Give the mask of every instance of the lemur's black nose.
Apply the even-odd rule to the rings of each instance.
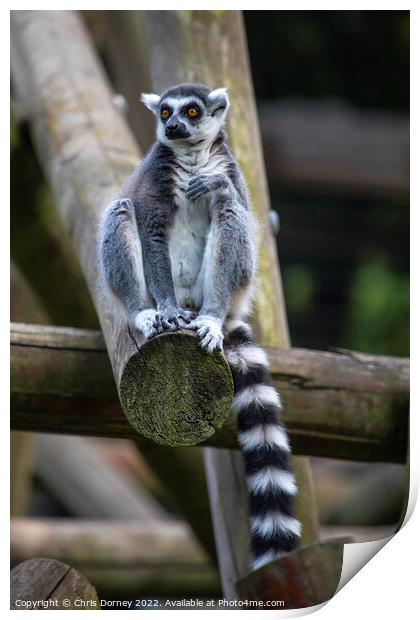
[[[165,134],[168,139],[172,140],[181,139],[189,137],[189,133],[188,132],[185,124],[175,119],[171,119],[165,127]]]
[[[180,124],[177,122],[173,122],[168,124],[167,123],[166,130],[171,133],[175,132],[180,129]]]

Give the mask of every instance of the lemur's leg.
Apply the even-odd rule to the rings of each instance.
[[[147,340],[165,330],[173,330],[178,328],[167,321],[155,307],[146,282],[143,263],[142,249],[134,214],[134,208],[132,202],[128,199],[122,199],[114,202],[107,208],[102,225],[100,244],[100,252],[103,274],[107,283],[112,291],[125,307],[128,314],[130,325],[142,332]]]
[[[253,280],[256,265],[254,243],[250,233],[252,229],[249,212],[239,201],[236,190],[225,175],[216,175],[208,177],[198,177],[190,182],[187,197],[195,198],[212,191],[211,206],[211,225],[206,244],[201,271],[199,277],[199,283],[203,288],[203,303],[198,316],[189,326],[196,330],[201,338],[201,345],[209,351],[222,347],[223,338],[222,329],[225,318],[234,301],[246,291]]]

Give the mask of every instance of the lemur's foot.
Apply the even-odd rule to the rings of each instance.
[[[163,331],[160,320],[159,313],[154,309],[150,308],[141,311],[137,313],[134,319],[134,324],[137,329],[142,332],[147,341]]]
[[[223,345],[222,322],[214,317],[207,315],[200,315],[189,324],[189,329],[193,329],[197,331],[197,333],[201,340],[199,345],[205,350],[210,353],[217,349],[223,350]]]

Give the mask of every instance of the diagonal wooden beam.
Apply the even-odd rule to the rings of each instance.
[[[139,334],[135,337],[129,331],[124,311],[114,298],[100,287],[96,239],[103,211],[118,194],[122,185],[141,157],[131,133],[113,103],[112,93],[78,13],[66,11],[13,11],[11,17],[12,44],[11,53],[12,79],[17,98],[23,107],[30,124],[37,155],[54,194],[55,200],[64,224],[71,237],[100,321],[123,410],[131,423],[145,435],[161,443],[172,445],[171,434],[178,428],[184,428],[186,440],[191,433],[201,440],[212,435],[229,416],[233,390],[230,370],[223,354],[206,355],[198,345],[198,339],[189,332],[177,334],[178,347],[165,336],[144,346]],[[202,418],[198,425],[188,425],[188,409],[201,410]],[[137,380],[142,373],[142,386]]]

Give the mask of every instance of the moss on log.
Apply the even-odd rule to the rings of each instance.
[[[219,353],[209,355],[202,350],[196,337],[189,332],[185,331],[159,336],[144,344],[126,365],[120,383],[121,402],[129,421],[139,434],[160,444],[173,447],[195,445],[210,438],[226,421],[226,412],[230,410],[233,394],[233,382],[227,363]]]

